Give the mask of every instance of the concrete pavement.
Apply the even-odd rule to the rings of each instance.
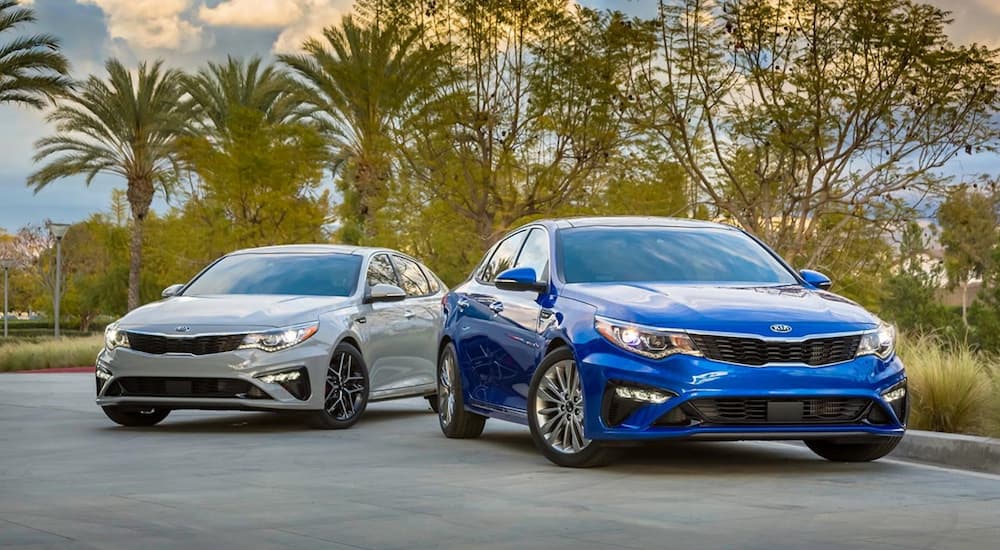
[[[0,548],[389,548],[675,548],[695,546],[702,548],[995,548],[1000,536],[1000,476],[955,471],[891,460],[857,465],[828,463],[799,446],[779,443],[684,443],[634,450],[613,467],[584,471],[561,469],[549,464],[533,447],[526,428],[491,420],[481,440],[445,440],[423,399],[374,404],[354,429],[338,432],[310,431],[296,418],[254,413],[175,412],[158,428],[127,429],[114,426],[93,403],[93,379],[85,374],[0,375]]]

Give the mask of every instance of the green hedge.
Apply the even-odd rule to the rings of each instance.
[[[33,341],[21,341],[0,346],[0,372],[68,367],[92,366],[103,343],[103,336],[91,336],[84,338],[76,338],[48,339]]]

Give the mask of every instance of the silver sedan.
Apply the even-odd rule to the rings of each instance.
[[[442,324],[441,299],[447,288],[430,270],[408,256],[392,250],[328,245],[295,245],[242,250],[218,259],[188,283],[170,286],[163,293],[164,300],[136,309],[106,329],[105,345],[96,362],[97,403],[111,420],[126,426],[153,426],[175,409],[298,411],[307,415],[314,427],[333,429],[351,427],[360,417],[370,401],[426,395],[432,406],[437,406],[435,376],[438,339]]]

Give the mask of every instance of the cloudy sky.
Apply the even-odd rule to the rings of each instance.
[[[52,33],[60,38],[77,77],[103,72],[103,60],[115,55],[131,66],[143,59],[161,58],[178,68],[193,69],[207,60],[224,60],[227,54],[268,56],[276,52],[291,51],[306,38],[348,12],[354,0],[32,0],[40,22],[31,30]],[[111,189],[124,184],[112,178],[98,178],[89,189],[80,178],[60,180],[35,195],[23,183],[32,170],[32,143],[49,131],[41,114],[9,106],[0,106],[0,228],[13,230],[28,223],[39,223],[47,218],[70,223],[84,219],[93,212],[107,209]],[[1000,0],[932,0],[951,11],[955,20],[950,31],[957,42],[981,42],[1000,48]],[[1000,172],[997,158],[960,157],[947,167],[950,172],[961,175]],[[594,7],[619,9],[639,15],[653,14],[655,0],[581,0],[583,4]]]

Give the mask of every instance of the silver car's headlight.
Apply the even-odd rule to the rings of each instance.
[[[299,344],[311,337],[318,331],[319,323],[314,322],[262,332],[247,334],[239,349],[258,349],[268,352],[277,352]]]
[[[642,326],[599,316],[595,316],[595,329],[603,336],[612,343],[623,349],[649,358],[660,359],[674,354],[701,355],[689,335],[683,332],[668,331],[651,327]]]
[[[126,331],[120,329],[119,324],[116,322],[107,326],[105,330],[105,347],[108,351],[112,351],[117,348],[121,347],[128,348],[130,347]]]
[[[857,356],[870,355],[875,355],[882,359],[887,359],[894,353],[895,333],[894,326],[881,322],[876,330],[864,334],[858,349]]]

